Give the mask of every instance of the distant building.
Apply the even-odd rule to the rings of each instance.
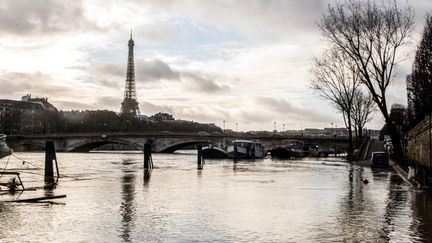
[[[4,99],[0,99],[0,133],[15,135],[45,133],[54,132],[55,128],[55,119],[52,119],[57,115],[57,110],[53,105],[49,103],[47,98],[32,98],[30,94],[22,97],[22,101]]]
[[[43,108],[43,109],[47,111],[56,112],[58,111],[53,105],[48,102],[48,98],[39,98],[35,97],[34,99],[31,95],[32,94],[26,94],[28,95],[22,97],[21,101],[25,102],[32,103],[40,104]]]
[[[150,120],[159,122],[166,121],[173,121],[175,120],[173,116],[172,115],[167,113],[160,112],[155,114],[150,117]]]

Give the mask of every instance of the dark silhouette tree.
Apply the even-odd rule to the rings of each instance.
[[[421,41],[417,48],[415,58],[412,69],[412,74],[407,77],[408,105],[407,117],[411,128],[424,119],[426,116],[432,112],[431,102],[432,90],[432,18],[431,14],[427,14],[426,21]]]
[[[390,112],[390,116],[394,125],[397,129],[399,134],[402,133],[403,127],[405,126],[406,122],[406,114],[407,110],[403,105],[399,104],[393,104],[391,107]],[[382,129],[380,133],[380,136],[389,135],[390,132],[387,124],[385,124]]]
[[[331,44],[340,48],[351,61],[355,63],[362,83],[366,86],[373,99],[383,116],[390,132],[393,142],[395,155],[399,158],[403,158],[403,152],[399,135],[395,126],[390,117],[387,105],[386,90],[393,80],[394,68],[399,61],[398,52],[401,47],[406,44],[414,25],[412,8],[409,6],[402,8],[398,7],[396,1],[379,5],[370,1],[361,1],[347,0],[343,2],[337,3],[333,6],[329,5],[327,13],[323,15],[318,25],[321,30],[323,35]]]

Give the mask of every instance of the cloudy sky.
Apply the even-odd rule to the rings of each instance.
[[[0,0],[0,98],[17,99],[30,92],[33,96],[46,97],[57,107],[64,110],[79,109],[106,109],[119,111],[124,89],[127,58],[127,42],[132,28],[135,42],[135,63],[138,99],[142,113],[149,116],[159,111],[172,113],[176,118],[204,122],[212,122],[222,127],[222,121],[226,120],[226,128],[234,128],[237,121],[240,130],[272,130],[275,120],[280,131],[285,124],[285,129],[297,129],[308,127],[330,127],[331,123],[343,126],[342,120],[329,103],[323,100],[309,88],[311,60],[325,49],[327,44],[321,37],[315,23],[333,0],[239,0],[185,1],[165,0],[80,0],[71,1],[49,0]],[[390,103],[406,103],[405,76],[409,73],[414,51],[423,27],[425,13],[432,10],[432,0],[400,0],[401,4],[409,3],[414,7],[416,16],[416,28],[412,36],[412,44],[403,51],[407,58],[396,71],[395,82],[388,95]],[[380,128],[384,122],[378,113],[368,127]]]

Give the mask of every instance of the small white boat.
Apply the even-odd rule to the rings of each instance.
[[[0,134],[0,159],[1,159],[12,154],[12,150],[7,146],[6,141],[6,135]]]
[[[264,147],[263,147],[261,142],[259,141],[243,140],[234,140],[233,145],[229,146],[227,150],[229,158],[234,158],[235,148],[236,146],[237,148],[237,153],[236,157],[239,159],[246,159],[263,158],[265,154],[264,153]]]

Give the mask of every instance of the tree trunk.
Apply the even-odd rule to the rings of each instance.
[[[354,122],[354,128],[355,142],[355,148],[358,148],[359,147],[358,138],[358,132],[356,124],[355,123],[357,122]]]
[[[363,129],[361,126],[362,125],[359,125],[358,130],[358,135],[359,145],[357,146],[360,146],[362,142],[363,138],[362,128]]]
[[[398,131],[396,126],[390,119],[386,119],[386,123],[392,140],[393,148],[393,152],[396,160],[399,161],[403,159],[404,157],[403,150],[401,142],[401,138]]]

